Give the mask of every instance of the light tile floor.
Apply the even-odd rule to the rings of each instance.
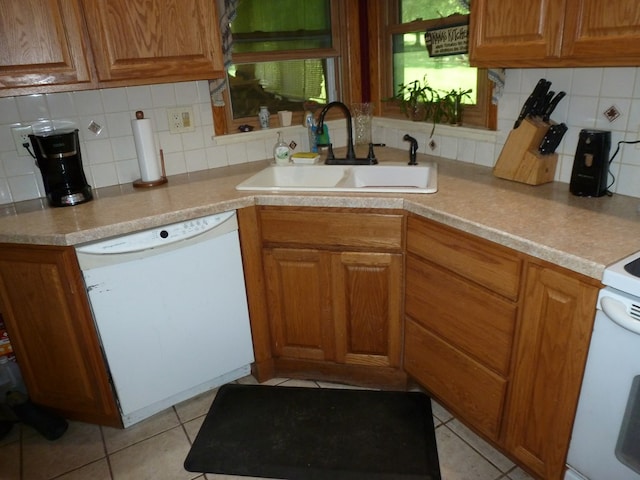
[[[215,390],[175,406],[124,430],[71,421],[68,431],[57,441],[48,441],[31,428],[16,424],[12,431],[0,441],[0,480],[41,480],[48,479],[71,480],[183,480],[227,480],[247,477],[190,473],[183,469],[183,462],[215,396]],[[450,413],[434,402],[433,411],[441,470],[443,480],[523,480],[532,478],[455,419]],[[286,386],[328,387],[335,388],[341,386],[327,383],[282,379],[273,379],[266,384]],[[257,383],[253,377],[239,379],[237,383]]]

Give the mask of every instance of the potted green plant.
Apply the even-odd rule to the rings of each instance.
[[[469,94],[473,91],[469,89],[464,90],[460,88],[456,89],[453,89],[443,96],[443,107],[444,113],[448,119],[450,124],[462,125],[463,105],[463,101],[465,98],[470,100],[471,98]]]
[[[416,80],[403,84],[399,84],[397,93],[389,100],[394,101],[399,105],[402,112],[410,119],[414,121],[426,121],[429,115],[430,106],[435,100],[439,98],[439,94],[436,90],[429,86],[426,75],[422,81]]]

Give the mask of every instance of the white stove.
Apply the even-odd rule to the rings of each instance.
[[[600,291],[595,321],[567,462],[568,469],[564,480],[640,480],[640,377],[640,251],[606,268],[601,282],[606,286]]]

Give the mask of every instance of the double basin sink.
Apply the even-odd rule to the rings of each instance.
[[[437,163],[424,163],[419,165],[393,164],[355,166],[327,165],[299,165],[269,166],[236,186],[236,190],[287,191],[314,192],[356,192],[363,193],[367,192],[386,193],[435,193],[437,189]]]

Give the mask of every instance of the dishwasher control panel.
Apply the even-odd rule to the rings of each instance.
[[[211,230],[231,219],[235,219],[235,211],[230,211],[155,228],[83,245],[76,247],[77,252],[86,254],[103,255],[127,253],[151,249],[164,245],[175,243],[195,237]]]

